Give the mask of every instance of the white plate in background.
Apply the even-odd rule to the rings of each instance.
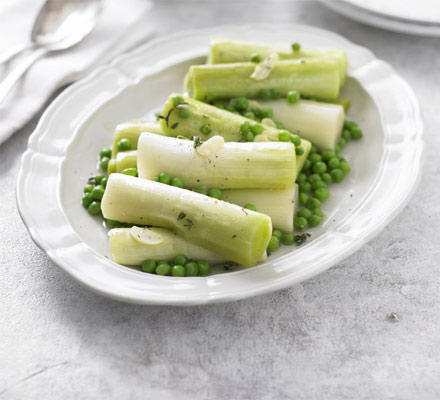
[[[411,89],[388,64],[375,58],[371,52],[331,32],[305,26],[250,25],[220,27],[178,33],[152,41],[131,53],[116,60],[112,65],[99,68],[63,92],[47,109],[29,140],[28,148],[23,156],[17,183],[17,201],[20,213],[34,241],[65,271],[91,290],[115,299],[142,304],[193,305],[236,300],[284,288],[313,277],[347,257],[380,232],[405,206],[414,192],[420,177],[423,146],[422,135],[423,128],[418,103]],[[109,257],[107,232],[102,225],[102,219],[91,217],[81,205],[82,189],[89,176],[95,174],[96,158],[100,149],[111,144],[114,127],[121,122],[141,117],[161,106],[170,93],[181,89],[184,76],[190,64],[202,61],[207,52],[211,35],[226,35],[243,39],[280,43],[300,42],[305,47],[332,47],[344,49],[349,57],[349,78],[343,93],[353,100],[350,116],[361,124],[365,134],[363,141],[350,143],[343,152],[353,169],[343,183],[331,186],[331,198],[323,207],[326,216],[322,226],[310,230],[312,237],[303,247],[282,247],[263,264],[244,270],[194,278],[163,277],[145,273],[113,263]]]
[[[430,36],[440,36],[440,0],[319,0],[324,4],[336,12],[363,23],[389,30],[405,33]]]

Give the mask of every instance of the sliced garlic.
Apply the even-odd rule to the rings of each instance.
[[[133,226],[130,231],[130,233],[133,239],[142,244],[147,245],[155,245],[159,244],[163,242],[163,238],[162,237],[159,233],[151,231],[149,228],[143,228],[135,226]]]
[[[261,123],[265,125],[266,125],[276,128],[276,125],[274,121],[272,120],[274,119],[269,118],[265,118],[263,119],[262,119]]]
[[[209,139],[196,148],[196,152],[201,156],[206,158],[216,154],[223,149],[225,142],[223,137],[221,136],[214,136]]]
[[[263,80],[269,76],[272,70],[279,59],[279,57],[277,53],[272,53],[261,62],[262,63],[257,64],[254,71],[250,77],[253,79],[258,81]]]

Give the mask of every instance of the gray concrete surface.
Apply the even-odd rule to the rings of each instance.
[[[159,35],[186,28],[208,26],[213,24],[262,22],[311,24],[335,31],[357,43],[371,48],[377,56],[391,63],[412,86],[420,99],[425,117],[426,160],[422,182],[412,202],[380,235],[351,257],[320,276],[287,290],[234,303],[192,308],[144,307],[117,303],[89,292],[57,268],[31,241],[16,210],[14,188],[21,155],[38,117],[2,146],[0,152],[0,398],[10,400],[33,399],[409,399],[440,399],[440,291],[439,274],[440,176],[440,40],[392,33],[357,24],[335,14],[313,1],[249,1],[157,0],[152,16]]]

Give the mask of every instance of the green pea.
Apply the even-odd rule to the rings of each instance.
[[[205,195],[208,195],[208,189],[204,187],[202,187],[194,189],[195,192]]]
[[[307,159],[304,163],[303,167],[303,171],[308,171],[310,170],[312,166],[312,162],[311,161]]]
[[[292,234],[283,234],[281,238],[281,242],[285,245],[292,245],[294,242],[294,235]]]
[[[363,137],[363,133],[361,128],[359,126],[355,126],[357,127],[354,127],[350,130],[351,136],[352,139],[357,140],[361,139]]]
[[[318,199],[314,197],[313,197],[309,199],[306,206],[308,208],[311,210],[322,207],[321,206],[321,201]]]
[[[190,110],[187,108],[180,108],[179,110],[179,114],[180,118],[185,119],[189,118],[191,114]]]
[[[271,236],[267,247],[267,251],[272,252],[276,251],[279,247],[280,246],[280,242],[277,236]]]
[[[312,173],[314,174],[309,175],[308,180],[312,185],[314,182],[322,180],[321,179],[321,178],[320,174],[316,173]]]
[[[185,270],[185,276],[197,276],[199,271],[199,269],[197,263],[193,262],[189,262],[184,266]]]
[[[154,273],[156,269],[156,261],[151,259],[147,259],[142,262],[141,268],[143,272],[150,273]]]
[[[173,262],[178,265],[185,265],[188,261],[187,257],[185,255],[181,254],[176,256],[175,255]]]
[[[289,91],[287,95],[287,101],[291,104],[293,104],[299,101],[301,96],[300,93],[300,92],[293,90],[294,91]]]
[[[235,106],[230,105],[232,104],[227,104],[225,107],[226,110],[231,112],[235,112],[236,111],[234,107]]]
[[[249,106],[249,102],[248,101],[245,97],[239,97],[241,98],[237,98],[235,102],[235,109],[238,111],[243,111],[247,110]]]
[[[171,179],[171,183],[170,184],[175,187],[184,188],[184,183],[183,178],[179,177],[175,177]]]
[[[336,156],[335,152],[331,149],[326,149],[328,150],[323,151],[321,155],[322,156],[322,160],[327,162],[328,161]]]
[[[344,129],[348,129],[350,130],[354,128],[358,127],[357,123],[353,121],[347,120],[345,120],[343,125]]]
[[[280,240],[282,236],[282,232],[278,229],[273,229],[272,235],[276,237]]]
[[[179,95],[174,97],[173,96],[172,101],[173,107],[175,108],[179,105],[184,102],[184,98],[181,96]]]
[[[281,122],[275,121],[275,125],[277,129],[284,129],[284,126]]]
[[[351,138],[351,131],[348,129],[344,129],[342,133],[342,137],[346,140],[349,141]]]
[[[219,102],[215,102],[214,105],[216,107],[220,109],[225,109],[225,105],[223,103]]]
[[[256,123],[250,127],[251,131],[256,135],[257,135],[261,134],[264,130],[264,129],[263,125]]]
[[[246,118],[247,118],[255,120],[256,117],[254,112],[250,111],[247,112],[243,114]],[[250,130],[250,125],[249,128]]]
[[[320,181],[316,181],[312,183],[312,188],[315,190],[322,188],[327,189],[327,184],[322,180],[318,180]]]
[[[271,94],[270,90],[266,89],[259,90],[258,97],[264,100],[269,100],[271,98]]]
[[[92,215],[96,215],[100,213],[101,211],[101,202],[99,201],[93,201],[88,207],[88,212]]]
[[[257,53],[253,53],[255,54],[252,54],[251,58],[251,62],[258,63],[261,61],[261,55]]]
[[[301,147],[296,147],[295,149],[296,155],[300,156],[304,154],[304,149]]]
[[[97,186],[95,186],[90,193],[93,200],[101,200],[104,194],[105,189],[104,188],[103,186],[99,185]]]
[[[318,153],[311,153],[308,158],[311,162],[313,164],[319,161],[322,161],[322,156]]]
[[[261,118],[272,118],[273,116],[273,109],[271,108],[263,108],[261,111]]]
[[[318,151],[318,147],[317,149],[316,145],[313,144],[311,145],[310,154],[317,153]]]
[[[107,170],[108,164],[110,160],[108,157],[104,157],[102,158],[101,159],[99,164],[100,168],[101,169],[105,171]]]
[[[307,202],[308,204],[309,199],[309,195],[306,193],[299,193],[299,201],[301,205],[306,206]]]
[[[169,275],[171,271],[171,266],[167,263],[161,263],[163,264],[159,264],[156,268],[155,271],[157,275],[164,276]]]
[[[82,205],[87,208],[89,207],[89,206],[93,201],[93,200],[92,196],[90,192],[88,192],[84,194],[82,198]]]
[[[246,203],[243,208],[248,209],[253,211],[257,211],[255,205],[254,205],[250,203]]]
[[[283,97],[283,92],[281,90],[277,89],[271,89],[270,91],[270,95],[272,99],[279,99]]]
[[[309,182],[302,182],[300,183],[299,184],[299,192],[302,193],[306,193],[310,192],[312,188],[312,184]]]
[[[291,134],[290,136],[290,140],[295,146],[299,146],[301,145],[301,141],[300,137],[299,137],[296,135]]]
[[[157,181],[164,184],[170,184],[171,180],[171,175],[165,172],[161,172],[157,177]]]
[[[306,219],[302,217],[297,217],[296,219],[295,217],[294,225],[296,230],[300,231],[304,230],[308,227],[308,223]]]
[[[291,46],[293,51],[295,52],[300,50],[301,49],[301,45],[299,43],[295,42],[296,43],[292,43]]]
[[[280,130],[278,133],[278,140],[282,142],[288,142],[290,141],[290,137],[291,133],[286,130]]]
[[[321,175],[321,177],[322,181],[326,183],[327,185],[331,184],[333,180],[332,179],[331,175],[329,173],[325,173]]]
[[[200,127],[200,132],[205,135],[211,134],[212,130],[209,125],[205,124]]]
[[[324,214],[321,209],[318,208],[313,210],[313,214],[315,214],[321,216],[321,219],[324,215]]]
[[[107,219],[105,220],[106,224],[106,227],[109,229],[118,228],[123,226],[123,224],[118,221],[109,219]]]
[[[93,190],[94,186],[95,185],[88,184],[84,186],[83,193],[89,193]]]
[[[255,136],[253,132],[249,131],[244,134],[244,138],[246,141],[247,142],[253,142],[255,138]]]
[[[182,265],[173,265],[173,267],[171,269],[171,275],[175,277],[184,277],[185,275],[185,267]]]
[[[338,158],[336,157],[334,157],[328,161],[328,166],[330,169],[334,169],[339,167],[340,162]]]
[[[338,144],[341,148],[341,149],[345,147],[347,144],[347,142],[342,136],[339,140]]]
[[[262,119],[260,118],[261,116],[261,110],[257,107],[252,107],[251,110],[255,115],[255,117],[258,119]]]
[[[307,208],[302,208],[298,210],[296,214],[297,217],[302,217],[306,219],[308,219],[312,214],[312,212]]]
[[[222,193],[220,189],[216,188],[210,188],[209,191],[208,196],[211,197],[215,198],[219,200],[222,198]]]
[[[127,168],[123,170],[122,169],[121,173],[126,175],[135,177],[138,176],[138,172],[137,168]]]
[[[306,182],[307,180],[307,175],[301,172],[302,173],[299,173],[297,178],[296,181],[298,183]]]
[[[318,226],[321,222],[322,221],[322,217],[316,214],[313,214],[308,220],[308,224],[312,227],[314,227]]]
[[[108,180],[108,177],[104,177],[104,179],[103,177],[100,183],[100,185],[104,187],[105,188],[107,184]]]
[[[243,133],[245,133],[249,131],[250,129],[250,123],[246,121],[247,122],[242,123],[240,126],[240,131]]]
[[[100,152],[100,159],[105,158],[103,157],[111,158],[112,152],[113,151],[109,148],[103,148]]]
[[[351,170],[351,168],[347,161],[342,161],[340,164],[340,169],[345,173],[343,174],[348,174]]]
[[[198,272],[200,276],[206,276],[210,274],[210,265],[207,261],[203,260],[198,260],[196,261],[198,268]]]
[[[314,191],[314,195],[318,200],[323,201],[327,200],[329,197],[329,193],[327,188],[319,188]]]
[[[341,150],[341,146],[340,148],[339,144],[336,145],[334,150],[336,154],[340,154],[339,153]]]
[[[317,161],[319,162],[314,163],[312,167],[313,172],[320,174],[325,173],[327,169],[327,165],[323,162],[321,161]]]
[[[106,175],[98,175],[94,177],[94,179],[95,185],[99,185],[101,182],[103,178],[104,180],[105,176]]]
[[[118,151],[122,151],[120,152],[131,150],[132,146],[132,144],[131,140],[127,138],[122,138],[124,139],[119,140],[117,144],[117,147]]]
[[[330,174],[334,182],[339,183],[343,181],[344,177],[344,172],[341,170],[343,169],[335,168],[337,169],[332,169],[330,172]]]

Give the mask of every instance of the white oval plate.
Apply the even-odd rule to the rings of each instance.
[[[319,0],[334,11],[354,20],[370,25],[384,29],[410,34],[429,36],[440,36],[440,2],[436,0],[332,0]]]
[[[284,288],[319,274],[353,253],[382,230],[405,207],[416,187],[421,172],[422,140],[422,122],[417,101],[411,89],[388,64],[374,58],[372,53],[330,32],[304,26],[251,25],[239,27],[220,27],[174,34],[153,41],[135,51],[116,60],[112,65],[100,68],[67,89],[49,106],[29,140],[28,150],[24,153],[17,183],[17,202],[22,217],[33,239],[55,263],[88,288],[105,296],[124,301],[143,304],[191,305],[236,300]],[[362,141],[349,144],[343,153],[352,165],[352,172],[342,184],[331,186],[331,198],[325,205],[326,218],[321,227],[312,230],[312,238],[302,247],[284,247],[271,256],[265,263],[254,268],[204,277],[184,278],[162,277],[145,273],[113,263],[109,258],[107,233],[99,219],[90,217],[80,204],[82,189],[88,177],[93,174],[99,149],[110,144],[115,125],[123,121],[138,118],[161,106],[171,91],[180,91],[185,72],[190,64],[201,61],[206,53],[211,35],[226,35],[239,38],[277,43],[297,41],[306,46],[336,47],[347,51],[350,63],[349,78],[344,92],[353,102],[350,114],[364,129],[365,137]]]

